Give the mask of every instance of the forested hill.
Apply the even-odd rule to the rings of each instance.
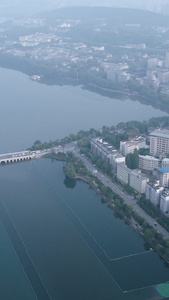
[[[55,22],[57,18],[65,19],[78,19],[82,21],[87,24],[92,22],[97,19],[101,19],[106,20],[110,26],[121,26],[127,24],[140,24],[140,26],[151,26],[149,25],[156,26],[162,26],[166,27],[169,26],[169,17],[167,16],[139,9],[116,8],[108,7],[85,7],[87,6],[82,7],[71,7],[61,8],[48,13],[43,14],[43,18],[44,17],[51,23]]]

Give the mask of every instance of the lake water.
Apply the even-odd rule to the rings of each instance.
[[[110,126],[115,125],[122,121],[136,120],[140,121],[147,120],[152,117],[167,115],[165,113],[148,105],[143,105],[137,101],[112,99],[84,90],[80,87],[75,87],[65,86],[63,87],[43,85],[30,80],[26,75],[15,71],[0,68],[0,92],[1,106],[0,129],[0,138],[1,142],[0,153],[20,150],[24,150],[32,145],[37,138],[44,142],[45,141],[60,139],[72,133],[76,133],[82,129],[87,130],[91,128],[99,129],[104,125]]]
[[[157,296],[155,285],[169,280],[169,269],[160,257],[148,248],[143,239],[130,227],[125,224],[107,205],[102,203],[100,197],[86,184],[80,181],[74,182],[66,181],[62,170],[63,164],[59,162],[51,163],[51,160],[40,159],[42,160],[8,166],[0,167],[0,184],[1,188],[0,203],[0,234],[1,238],[0,257],[1,266],[0,273],[1,280],[0,293],[0,299],[8,300],[39,299],[79,300],[142,299],[148,299]],[[86,91],[79,87],[62,87],[42,85],[32,81],[26,75],[10,70],[0,69],[1,99],[1,116],[0,121],[1,153],[24,149],[30,146],[37,139],[44,141],[55,140],[71,133],[75,133],[82,129],[99,128],[105,125],[114,125],[121,121],[136,119],[141,121],[156,116],[167,115],[159,110],[130,100],[121,100],[111,99]]]

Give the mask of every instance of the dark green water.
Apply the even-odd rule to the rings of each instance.
[[[121,299],[149,299],[157,295],[154,285],[168,281],[169,275],[169,269],[156,253],[148,251],[143,239],[130,227],[125,224],[107,205],[102,203],[100,197],[86,184],[78,180],[72,189],[71,182],[66,182],[62,170],[63,163],[43,159],[38,161],[34,161],[0,168],[1,200],[5,208],[5,212],[12,223],[19,238],[17,244],[13,246],[19,249],[18,255],[22,262],[23,253],[25,248],[27,257],[24,255],[25,269],[36,293],[42,294],[41,300],[49,297],[53,300],[57,299],[62,300],[77,300],[81,299],[88,300],[96,299],[100,300]],[[5,267],[12,259],[7,258],[1,269],[1,277],[5,273],[6,279],[18,272],[17,280],[10,282],[10,288],[13,298],[4,290],[2,299],[35,299],[32,290],[23,270],[17,260],[13,249],[1,225],[1,242],[8,240],[7,248],[16,265],[15,269]],[[25,298],[23,289],[17,286],[19,282],[25,282],[27,298]],[[39,277],[32,282],[30,276],[36,272]],[[9,220],[3,218],[5,227],[9,230]],[[11,228],[9,234],[12,239],[15,234]],[[30,258],[33,265],[31,269],[29,262]]]

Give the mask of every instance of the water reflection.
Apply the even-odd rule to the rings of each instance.
[[[68,188],[74,189],[76,185],[76,179],[71,179],[67,177],[65,177],[64,182],[65,187]]]

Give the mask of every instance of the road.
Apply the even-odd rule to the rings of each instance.
[[[81,159],[82,159],[87,169],[91,171],[105,186],[109,187],[117,194],[121,196],[126,204],[130,205],[133,207],[133,211],[135,211],[142,217],[146,220],[146,222],[157,230],[157,232],[161,233],[165,239],[169,238],[169,233],[159,224],[151,217],[137,204],[135,199],[122,191],[118,186],[114,183],[104,174],[99,170],[96,170],[95,166],[83,155],[80,154],[80,151],[78,147],[76,142],[71,142],[73,143],[68,144],[63,147],[61,146],[57,147],[54,149],[56,153],[59,152],[66,152],[71,151],[77,156]]]

